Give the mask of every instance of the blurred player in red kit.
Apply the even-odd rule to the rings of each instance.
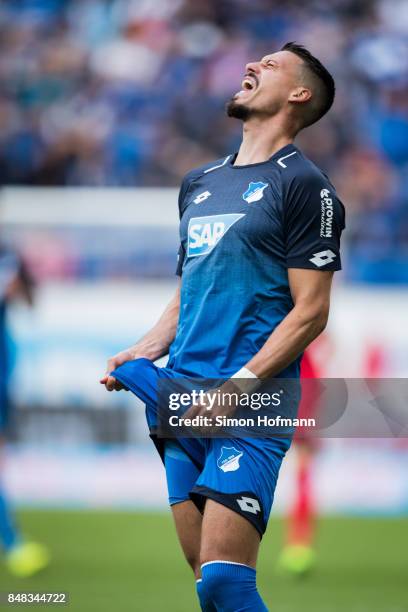
[[[303,429],[296,433],[293,442],[296,455],[295,471],[295,494],[293,504],[289,511],[286,524],[285,545],[279,560],[279,567],[283,570],[294,575],[301,576],[309,572],[315,565],[315,552],[314,547],[316,520],[316,511],[312,481],[314,460],[319,447],[319,440]],[[299,418],[313,418],[316,414],[318,405],[320,373],[315,359],[312,358],[311,351],[306,351],[301,362],[301,379],[314,379],[315,383],[306,382],[302,388],[302,398],[299,408]]]

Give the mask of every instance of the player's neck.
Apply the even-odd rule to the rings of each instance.
[[[292,143],[294,139],[294,135],[289,135],[287,129],[275,123],[268,124],[264,121],[255,121],[251,120],[243,124],[243,137],[237,157],[233,165],[245,165],[265,162],[272,157],[275,153],[288,144]]]

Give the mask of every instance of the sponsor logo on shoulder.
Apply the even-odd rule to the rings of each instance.
[[[211,216],[195,217],[190,219],[188,227],[188,242],[187,257],[201,256],[210,253],[225,235],[228,230],[240,219],[246,214],[225,214]]]
[[[211,192],[207,191],[204,191],[196,197],[193,201],[196,204],[200,204],[212,195]]]
[[[310,263],[311,262],[319,268],[333,262],[336,257],[336,254],[329,249],[316,253],[314,253],[312,258],[309,259]]]
[[[230,472],[238,470],[240,466],[239,461],[243,455],[243,451],[239,451],[234,447],[226,447],[222,446],[220,456],[217,461],[218,468],[225,472]]]
[[[334,213],[333,206],[333,200],[331,194],[329,190],[325,188],[321,190],[320,194],[321,202],[321,216],[320,233],[320,237],[331,238],[333,233],[333,217]]]
[[[248,203],[252,203],[258,201],[262,199],[264,190],[268,187],[268,184],[260,181],[256,182],[250,182],[247,190],[242,194],[242,198]]]

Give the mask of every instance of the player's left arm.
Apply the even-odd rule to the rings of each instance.
[[[330,296],[333,272],[325,271],[293,268],[288,270],[288,276],[294,307],[273,332],[260,350],[244,367],[261,379],[275,376],[294,361],[305,349],[325,328],[328,320],[330,304]]]
[[[340,238],[345,225],[344,208],[329,180],[321,173],[306,168],[302,173],[291,175],[284,175],[282,184],[283,202],[283,225],[285,236],[285,252],[289,286],[294,306],[273,332],[259,352],[246,364],[246,368],[260,379],[276,375],[290,365],[324,329],[328,320],[330,304],[330,296],[333,273],[341,269]]]

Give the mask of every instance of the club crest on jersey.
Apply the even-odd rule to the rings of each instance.
[[[190,218],[188,228],[188,243],[187,256],[192,257],[206,255],[216,246],[230,228],[240,219],[246,215],[243,214],[225,214],[219,215]]]
[[[221,454],[217,461],[218,468],[225,472],[230,472],[238,470],[240,466],[239,461],[243,455],[243,451],[239,451],[234,447],[226,447],[222,446],[221,450]]]
[[[247,202],[250,203],[258,201],[262,199],[264,190],[267,188],[268,184],[260,181],[256,182],[250,182],[247,190],[242,194],[242,198]]]

